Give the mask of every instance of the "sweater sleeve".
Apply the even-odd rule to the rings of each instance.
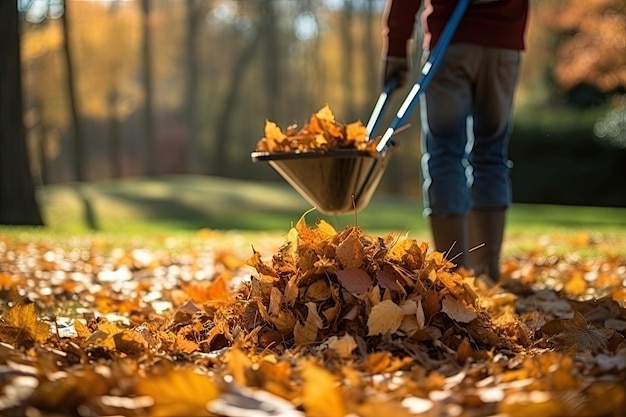
[[[416,18],[417,13],[421,4],[421,0],[387,0],[383,15],[382,27],[383,45],[382,56],[407,57],[407,46],[408,42],[413,36]]]

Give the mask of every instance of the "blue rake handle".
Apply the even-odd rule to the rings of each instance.
[[[406,119],[415,105],[417,104],[419,95],[427,87],[442,59],[457,28],[471,0],[458,0],[456,5],[449,19],[446,24],[436,45],[422,69],[420,77],[408,94],[391,124],[385,132],[377,145],[376,149],[379,153],[383,154],[386,149],[388,144],[396,129],[403,125]]]
[[[391,79],[384,87],[383,91],[380,95],[371,114],[366,127],[368,139],[372,137],[373,132],[375,132],[381,120],[381,115],[383,111],[388,103],[387,99],[395,88],[397,83],[395,79]]]

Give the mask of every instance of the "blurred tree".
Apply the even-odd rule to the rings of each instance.
[[[200,145],[199,140],[200,136],[199,131],[200,129],[198,105],[198,88],[199,84],[198,75],[199,70],[198,47],[198,43],[199,29],[204,16],[203,12],[205,2],[202,0],[188,0],[186,3],[186,42],[185,47],[187,56],[186,67],[186,105],[185,114],[187,123],[187,169],[189,173],[196,174],[200,173]]]
[[[263,22],[247,30],[252,32],[244,38],[244,42],[236,57],[227,82],[225,92],[225,97],[221,99],[221,103],[216,118],[216,127],[214,135],[215,145],[215,151],[211,158],[212,162],[210,165],[211,173],[221,175],[226,172],[229,164],[228,145],[232,135],[231,130],[236,119],[235,107],[244,87],[244,77],[254,62],[255,57],[254,53],[260,45],[263,38],[259,28],[264,27]],[[272,0],[263,0],[252,4],[239,4],[240,7],[248,6],[257,8],[258,15],[267,19],[272,13],[263,9],[273,7]],[[274,23],[265,21],[265,25]]]
[[[153,87],[152,76],[151,27],[150,16],[150,0],[141,0],[142,16],[142,45],[141,49],[142,63],[141,62],[143,84],[144,100],[143,137],[143,148],[144,154],[145,174],[151,176],[157,174],[157,162],[155,157],[156,153],[154,135],[154,125],[152,91]]]
[[[557,35],[557,44],[554,56],[553,74],[558,85],[567,93],[583,86],[589,86],[603,93],[617,92],[622,94],[626,92],[626,2],[622,0],[589,0],[585,1],[569,0],[561,0],[547,5],[541,14],[542,22]]]
[[[73,156],[74,178],[77,182],[86,180],[85,163],[86,155],[83,150],[84,146],[83,143],[84,139],[82,129],[78,106],[78,101],[76,89],[76,82],[74,73],[73,51],[70,41],[70,24],[67,11],[67,1],[63,0],[63,4],[65,12],[61,17],[63,33],[63,49],[65,61],[65,70],[67,90],[73,131]]]
[[[355,37],[353,32],[355,25],[355,13],[352,0],[343,0],[343,12],[341,15],[341,22],[339,26],[340,39],[342,47],[341,55],[342,61],[340,62],[342,82],[345,91],[343,112],[347,118],[351,120],[356,117],[355,100],[356,83],[355,76],[356,71],[362,71],[355,64],[354,56],[355,54]]]
[[[0,54],[3,58],[0,62],[0,224],[13,225],[43,225],[32,182],[25,142],[25,132],[22,114],[22,102],[20,52],[19,18],[16,1],[1,1],[0,6]]]

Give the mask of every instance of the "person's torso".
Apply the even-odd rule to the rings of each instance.
[[[484,0],[471,2],[451,41],[477,44],[490,47],[496,47],[523,50],[524,46],[524,37],[528,12],[528,0]],[[456,4],[456,0],[425,0],[422,22],[425,34],[425,48],[430,49],[437,41],[444,27]]]

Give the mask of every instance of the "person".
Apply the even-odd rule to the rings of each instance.
[[[508,159],[508,146],[512,125],[512,110],[520,69],[521,53],[525,48],[525,35],[529,5],[529,0],[484,0],[470,2],[439,65],[420,98],[422,133],[422,188],[424,203],[424,216],[428,217],[435,249],[444,253],[458,268],[462,267],[496,282],[501,278],[500,255],[505,228],[507,210],[512,202],[510,178],[511,163]],[[409,68],[410,47],[422,1],[416,0],[387,0],[383,15],[383,63],[381,71],[384,85],[395,79],[397,89],[406,84]],[[456,4],[456,0],[424,0],[421,18],[423,37],[423,63],[436,43]]]

